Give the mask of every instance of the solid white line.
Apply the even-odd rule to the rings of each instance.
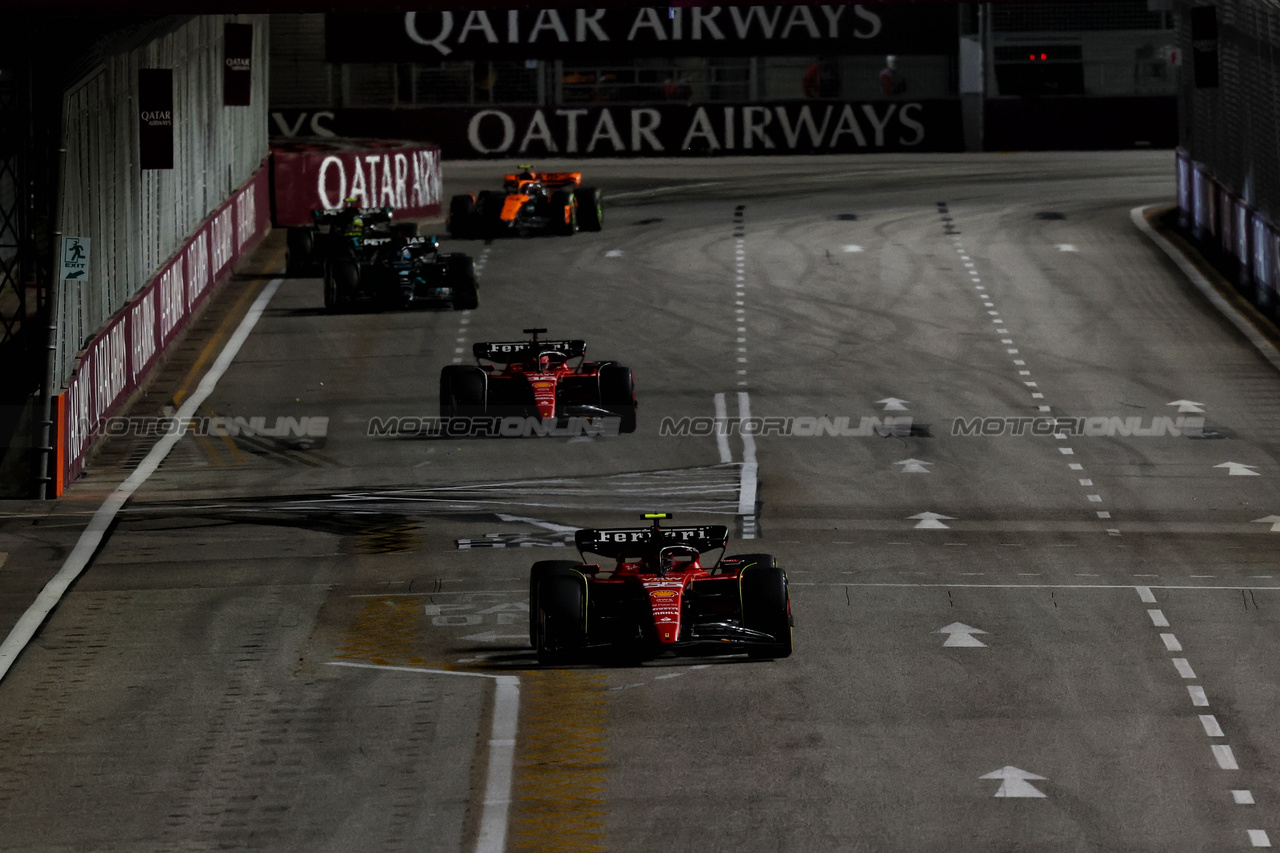
[[[743,444],[743,462],[740,475],[739,501],[738,514],[743,516],[754,515],[755,511],[758,485],[758,468],[754,436],[739,430]],[[739,419],[742,423],[751,417],[748,392],[738,392]]]
[[[514,772],[515,748],[518,725],[519,699],[519,677],[510,675],[497,675],[416,667],[384,665],[349,661],[330,661],[329,665],[368,669],[483,678],[493,680],[496,685],[489,743],[490,747],[486,786],[476,847],[477,853],[502,853],[505,848]]]
[[[1132,209],[1129,216],[1135,225],[1168,255],[1209,302],[1242,332],[1275,368],[1280,369],[1280,351],[1268,340],[1243,316],[1234,309],[1217,291],[1204,276],[1177,248],[1154,229],[1145,218],[1145,211],[1158,205],[1149,205]]]
[[[1230,745],[1220,744],[1213,744],[1211,748],[1215,758],[1221,769],[1228,770],[1238,770],[1239,768]]]
[[[729,444],[728,436],[725,431],[717,429],[716,440],[721,464],[732,462],[732,454]],[[727,410],[725,393],[717,393],[714,398],[716,426],[727,423]]]
[[[1214,715],[1198,715],[1206,734],[1211,737],[1225,737],[1224,733]]]
[[[0,681],[4,678],[11,666],[71,585],[87,567],[93,555],[101,544],[107,530],[116,515],[132,495],[158,468],[181,437],[179,433],[168,433],[160,438],[140,464],[103,502],[91,519],[59,571],[46,585],[29,608],[21,616],[0,647]],[[216,386],[263,313],[268,303],[282,284],[283,279],[273,279],[263,290],[195,390],[174,415],[175,421],[182,423],[191,419]]]
[[[756,463],[756,450],[754,436],[740,430],[743,442],[743,460],[747,463]],[[748,392],[738,392],[739,419],[745,421],[751,418],[749,398]]]

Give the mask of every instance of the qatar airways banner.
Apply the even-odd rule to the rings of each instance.
[[[330,62],[413,62],[434,64],[464,60],[501,61],[556,58],[567,62],[627,60],[640,57],[889,54],[955,54],[958,50],[958,14],[956,4],[919,2],[904,6],[854,4],[618,6],[590,8],[476,9],[440,10],[397,13],[331,13],[326,16],[326,59]]]
[[[272,170],[274,190],[274,223],[278,226],[311,224],[313,209],[346,207],[345,199],[355,199],[354,205],[361,207],[392,207],[399,218],[419,218],[437,215],[441,209],[442,181],[440,167],[441,154],[438,148],[415,143],[368,140],[322,141],[311,140],[304,142],[272,142]]]
[[[140,292],[109,320],[78,355],[76,368],[66,389],[56,397],[55,495],[61,495],[66,485],[80,475],[85,457],[105,422],[147,378],[163,351],[206,300],[215,283],[229,274],[235,261],[254,247],[270,228],[269,177],[265,166],[210,216]]]
[[[963,151],[964,147],[960,104],[957,100],[885,101],[852,102],[815,100],[743,104],[658,104],[647,106],[479,107],[359,108],[324,111],[281,111],[272,113],[272,131],[278,135],[296,127],[336,137],[357,133],[434,142],[445,159],[506,158],[517,156],[578,155],[599,157],[736,155]],[[379,199],[386,171],[379,165]],[[362,180],[368,193],[370,177],[366,169]],[[345,173],[354,181],[350,166]],[[332,190],[324,198],[334,200]]]

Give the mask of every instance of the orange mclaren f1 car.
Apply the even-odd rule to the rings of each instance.
[[[452,196],[447,225],[450,236],[457,238],[486,238],[510,234],[522,236],[544,232],[569,235],[579,231],[600,231],[604,222],[601,195],[599,189],[581,187],[581,172],[535,172],[530,165],[521,165],[519,173],[505,175],[503,192],[482,191],[477,194],[463,194]]]

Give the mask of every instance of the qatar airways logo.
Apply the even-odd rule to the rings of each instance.
[[[140,111],[140,120],[149,127],[172,126],[173,121],[171,110],[155,110],[151,111]]]
[[[233,71],[242,72],[246,72],[251,71],[251,59],[247,57],[228,57],[225,61],[226,67]]]
[[[715,43],[755,40],[775,41],[802,40],[833,43],[847,38],[866,40],[877,38],[884,29],[880,15],[860,5],[787,6],[717,6],[572,9],[511,10],[473,10],[466,12],[405,13],[404,33],[413,43],[434,49],[442,58],[473,45],[597,45],[618,43],[683,44],[690,48]]]

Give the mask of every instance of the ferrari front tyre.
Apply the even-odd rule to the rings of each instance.
[[[561,190],[556,192],[552,197],[550,206],[554,221],[553,226],[556,233],[567,236],[574,234],[579,230],[578,215],[578,201],[574,192]]]
[[[326,264],[324,283],[324,305],[327,310],[333,312],[340,311],[348,305],[358,288],[359,278],[358,266],[351,261],[341,260]]]
[[[451,200],[446,226],[451,237],[458,239],[465,239],[471,237],[473,230],[473,220],[475,216],[475,198],[469,194],[454,195]]]
[[[286,265],[286,275],[292,277],[301,277],[307,275],[311,268],[314,244],[314,229],[306,226],[298,227],[290,226],[287,231],[286,242],[287,246]]]
[[[578,224],[582,231],[596,232],[602,230],[603,220],[603,211],[601,194],[599,190],[594,188],[581,188],[577,191],[578,211]]]
[[[453,254],[446,257],[445,284],[453,290],[452,307],[456,310],[470,310],[478,307],[478,285],[473,258],[464,254]]]
[[[766,634],[772,638],[773,642],[756,642],[747,647],[748,655],[753,658],[786,658],[792,653],[792,623],[787,576],[772,556],[764,554],[736,556],[745,563],[739,574],[739,580],[743,627]]]
[[[587,643],[586,628],[587,585],[585,577],[577,571],[564,569],[546,572],[536,583],[537,608],[535,618],[533,644],[541,664],[557,664],[566,662]]]
[[[599,375],[600,403],[602,407],[618,415],[620,419],[619,433],[631,433],[635,431],[637,422],[634,381],[631,369],[620,365],[610,363],[600,366]]]
[[[533,564],[530,571],[529,598],[529,616],[530,646],[537,647],[538,604],[539,598],[539,585],[543,578],[554,573],[562,573],[566,571],[576,571],[580,564],[570,561],[553,561],[540,561]]]
[[[441,370],[439,404],[441,418],[472,417],[484,415],[486,411],[486,399],[485,376],[479,368],[466,365],[447,365]]]

